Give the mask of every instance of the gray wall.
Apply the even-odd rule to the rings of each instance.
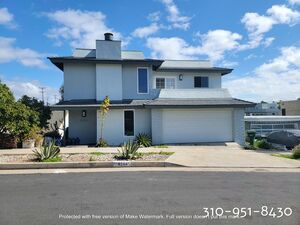
[[[96,69],[95,65],[91,64],[71,63],[65,63],[64,66],[64,100],[81,99],[95,99],[96,97]]]
[[[123,99],[152,99],[158,95],[158,91],[156,90],[152,90],[152,69],[151,67],[143,66],[139,66],[123,65],[122,71],[123,75],[122,80],[123,78]],[[149,93],[147,94],[138,94],[137,91],[137,68],[140,67],[146,67],[148,68],[149,78],[148,82],[149,88]]]
[[[87,109],[81,108],[83,109],[73,109],[69,110],[69,138],[76,138],[76,137],[80,138],[80,144],[91,144],[96,143],[96,109]],[[87,110],[87,116],[82,118],[81,114],[82,114],[82,110]]]
[[[235,108],[233,112],[233,131],[234,141],[239,144],[242,145],[246,144],[245,143],[245,130],[244,113],[244,109],[242,108]]]
[[[152,131],[152,143],[155,144],[161,144],[162,142],[162,109],[152,109],[151,111],[151,115],[152,121],[151,119]]]
[[[121,100],[122,98],[122,67],[121,65],[103,64],[97,64],[96,67],[96,85],[96,91],[97,95],[96,99],[98,100],[102,100],[106,97],[104,96],[109,96],[110,100]]]
[[[117,146],[129,140],[132,140],[136,137],[129,137],[124,135],[124,109],[111,109],[108,114],[106,118],[104,123],[103,138],[107,141],[109,145],[115,145]],[[134,109],[134,134],[136,135],[140,133],[145,133],[151,136],[151,115],[149,109]],[[100,114],[98,110],[97,117],[97,139],[99,139],[101,134],[100,130]]]
[[[209,82],[209,88],[221,88],[221,74],[209,72],[201,73],[203,72],[191,73],[171,72],[153,72],[152,81],[152,88],[155,88],[155,78],[158,77],[167,77],[167,76],[176,78],[175,83],[176,81],[176,88],[181,89],[187,89],[194,88],[194,77],[197,76],[208,76]],[[183,74],[183,78],[181,82],[179,79],[179,74]]]
[[[137,94],[137,67],[146,67],[148,66],[120,65],[113,65],[109,64],[105,65],[101,64],[93,65],[95,64],[71,63],[64,63],[64,85],[65,91],[64,96],[65,100],[80,99],[92,99],[103,100],[107,94],[111,100],[132,99],[152,99],[158,97],[159,90],[155,88],[155,78],[163,76],[163,77],[170,76],[175,77],[176,81],[176,88],[181,89],[187,89],[194,88],[194,76],[209,76],[209,88],[221,88],[221,75],[214,73],[183,73],[183,79],[181,82],[178,78],[180,72],[160,72],[152,71],[152,67],[149,67],[149,94]]]

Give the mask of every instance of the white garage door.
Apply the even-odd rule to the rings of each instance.
[[[213,110],[198,109],[184,110],[173,109],[175,110],[163,110],[162,125],[162,141],[165,143],[178,143],[213,142],[220,142],[231,141],[233,140],[232,129],[232,110],[221,110],[217,109]]]

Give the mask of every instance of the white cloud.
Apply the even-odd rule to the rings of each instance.
[[[226,52],[237,49],[239,45],[238,41],[243,37],[236,33],[231,32],[226,30],[213,30],[203,34],[196,34],[201,39],[201,43],[197,45],[190,45],[184,40],[178,37],[165,38],[153,37],[147,39],[147,47],[152,50],[152,57],[158,58],[171,59],[197,59],[201,55],[205,55],[209,57],[213,61],[217,61],[223,59]]]
[[[160,20],[161,14],[159,11],[155,11],[157,12],[153,12],[149,14],[147,18],[152,22],[158,22]]]
[[[271,45],[275,39],[274,37],[268,37],[267,39],[266,37],[262,43],[264,46],[265,47],[267,47]]]
[[[267,14],[269,14],[271,18],[273,18],[276,24],[287,24],[291,26],[295,25],[296,24],[300,21],[300,14],[298,11],[294,10],[291,9],[284,5],[274,5],[274,6],[267,10]]]
[[[293,99],[299,98],[300,82],[300,48],[293,46],[281,48],[281,54],[267,63],[265,63],[256,68],[252,75],[247,76],[230,80],[224,82],[224,86],[230,89],[230,90],[235,97],[237,97],[253,101],[259,101],[264,100],[269,101],[273,101]]]
[[[177,6],[174,2],[173,0],[161,0],[161,1],[165,6],[168,13],[167,20],[171,23],[173,28],[177,28],[181,29],[186,30],[190,27],[190,20],[191,18],[187,16],[182,16]]]
[[[107,32],[113,32],[115,39],[121,39],[122,37],[120,33],[111,28],[107,26],[105,21],[106,17],[102,12],[98,11],[85,11],[69,9],[64,11],[62,10],[56,11],[52,13],[46,13],[47,17],[53,21],[57,23],[57,26],[49,30],[46,35],[48,37],[57,41],[56,44],[61,45],[63,41],[69,41],[72,47],[78,47],[95,48],[95,40],[99,39],[103,39],[103,34]]]
[[[239,47],[239,43],[238,41],[242,39],[241,35],[237,33],[232,33],[231,31],[223,30],[212,30],[205,33],[207,34],[200,35],[202,45],[199,48],[199,53],[202,54],[206,55],[213,61],[217,61],[223,59],[224,55],[226,51],[230,51],[238,48]]]
[[[12,61],[16,61],[22,64],[22,65],[32,67],[47,68],[47,66],[43,60],[46,56],[46,55],[37,52],[31,49],[27,48],[19,48],[14,46],[15,40],[14,38],[0,37],[0,50],[1,48],[0,55],[0,63],[7,63]]]
[[[191,46],[182,39],[177,37],[166,38],[152,37],[147,39],[147,44],[146,42],[147,47],[151,49],[152,51],[151,55],[153,58],[174,59],[195,59],[195,55],[197,52],[197,48],[192,46]]]
[[[157,32],[160,28],[160,27],[157,23],[153,23],[148,26],[136,28],[132,33],[133,36],[135,37],[144,38]]]
[[[279,24],[286,24],[292,26],[300,22],[300,14],[297,10],[293,10],[289,8],[285,5],[274,5],[266,11],[266,15],[260,15],[257,13],[249,12],[245,14],[241,20],[247,30],[249,34],[249,42],[246,44],[240,46],[240,50],[255,48],[259,46],[260,44],[264,44],[265,46],[269,46],[275,38],[271,39],[269,37],[266,41],[264,38],[264,34],[268,32],[272,29],[274,25]]]
[[[246,44],[241,46],[240,49],[242,50],[250,48],[254,48],[260,45],[260,44],[263,39],[263,34],[271,30],[273,25],[276,22],[271,18],[266,16],[262,16],[256,13],[246,13],[242,19],[241,22],[245,24],[245,26],[249,33],[249,43]]]
[[[16,26],[15,22],[14,21],[14,15],[9,12],[7,8],[0,8],[0,25],[4,25],[10,28],[15,28]]]
[[[34,80],[32,81],[26,81],[18,79],[11,80],[7,80],[2,78],[2,82],[8,85],[15,97],[17,99],[21,98],[24,94],[30,97],[34,97],[40,100],[42,100],[42,95],[40,87],[45,87],[44,92],[44,98],[45,102],[49,102],[50,104],[54,104],[55,102],[55,94],[57,98],[57,101],[59,97],[60,97],[58,89],[49,86],[45,86]]]
[[[300,4],[300,0],[288,0],[289,3],[293,5],[298,4]]]

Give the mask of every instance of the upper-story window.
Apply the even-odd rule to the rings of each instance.
[[[172,77],[172,78],[157,77],[155,81],[156,89],[175,89],[175,78]]]
[[[149,80],[148,72],[148,68],[138,68],[137,71],[137,88],[138,94],[147,94],[149,90],[148,89],[148,78]]]
[[[208,81],[208,77],[199,76],[195,76],[194,79],[194,87],[197,88],[208,88],[209,86]]]

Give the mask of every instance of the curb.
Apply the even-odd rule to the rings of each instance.
[[[132,167],[184,167],[184,166],[168,162],[160,161],[109,161],[107,162],[50,162],[42,163],[38,162],[34,163],[6,163],[0,164],[0,170],[15,169],[43,169],[66,168],[109,168]]]

